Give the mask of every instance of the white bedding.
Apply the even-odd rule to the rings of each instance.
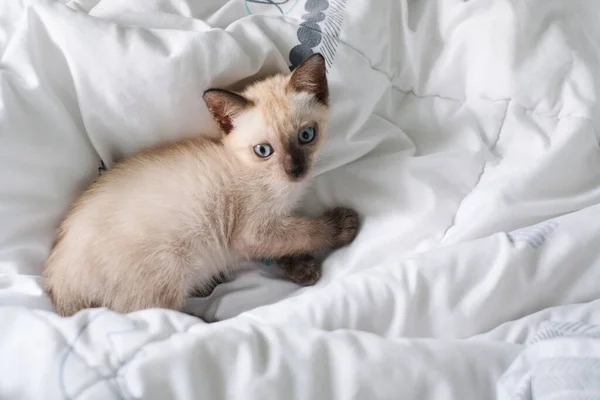
[[[600,2],[589,0],[376,0],[281,0],[279,5],[240,0],[85,0],[62,1],[0,0],[0,306],[0,399],[220,399],[463,399],[519,398],[527,378],[527,345],[543,322],[560,320],[600,325],[600,154],[598,141],[600,77]],[[121,316],[104,309],[86,310],[67,320],[57,317],[40,289],[39,271],[51,244],[53,231],[69,203],[98,172],[98,168],[153,142],[215,131],[201,97],[202,90],[286,70],[310,51],[320,51],[327,57],[331,97],[330,135],[306,209],[311,214],[341,203],[357,208],[363,217],[363,228],[352,246],[335,252],[326,260],[323,280],[315,287],[300,289],[281,278],[276,268],[254,265],[206,298],[190,300],[189,309],[221,322],[208,324],[186,314],[156,309]]]
[[[575,400],[600,398],[600,326],[573,322],[546,322],[541,325],[538,333],[528,342],[528,346],[517,358],[499,382],[499,393],[505,396],[512,393],[515,400]],[[507,393],[502,390],[507,387]]]

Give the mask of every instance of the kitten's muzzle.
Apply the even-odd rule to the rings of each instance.
[[[307,169],[304,153],[300,151],[296,151],[286,155],[284,159],[284,169],[289,178],[293,181],[297,181],[302,179],[306,175],[308,168]]]

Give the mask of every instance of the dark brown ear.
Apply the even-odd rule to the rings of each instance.
[[[218,89],[209,89],[203,93],[203,98],[210,112],[215,120],[219,125],[222,131],[227,135],[233,128],[233,118],[243,110],[251,106],[251,102],[242,96],[226,90]]]
[[[289,87],[295,91],[301,91],[312,93],[322,103],[326,105],[328,104],[328,87],[326,75],[326,66],[324,57],[320,53],[315,53],[303,61],[292,73],[289,83]]]

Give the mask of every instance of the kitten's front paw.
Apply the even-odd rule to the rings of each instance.
[[[334,228],[334,243],[336,248],[344,246],[348,244],[354,240],[358,232],[359,222],[359,215],[355,210],[347,208],[339,207],[329,211],[325,214],[325,218],[331,223]]]
[[[304,286],[310,286],[315,284],[321,277],[322,267],[321,262],[309,255],[304,256],[293,256],[283,257],[277,261],[279,266],[285,273],[288,279],[297,284]]]

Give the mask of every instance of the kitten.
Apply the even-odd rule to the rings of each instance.
[[[359,221],[357,212],[346,208],[335,208],[318,218],[295,216],[293,211],[304,190],[317,151],[325,138],[328,106],[328,89],[324,59],[319,53],[307,59],[290,74],[271,77],[250,86],[241,94],[215,89],[207,90],[202,96],[223,134],[219,140],[199,138],[164,145],[143,151],[123,160],[97,178],[73,204],[58,230],[54,246],[45,265],[46,290],[59,315],[69,316],[84,308],[105,307],[123,313],[154,307],[181,310],[187,297],[212,281],[212,277],[231,270],[242,259],[276,259],[290,280],[302,285],[313,285],[321,276],[321,264],[309,254],[317,251],[338,248],[351,242],[356,235]]]

